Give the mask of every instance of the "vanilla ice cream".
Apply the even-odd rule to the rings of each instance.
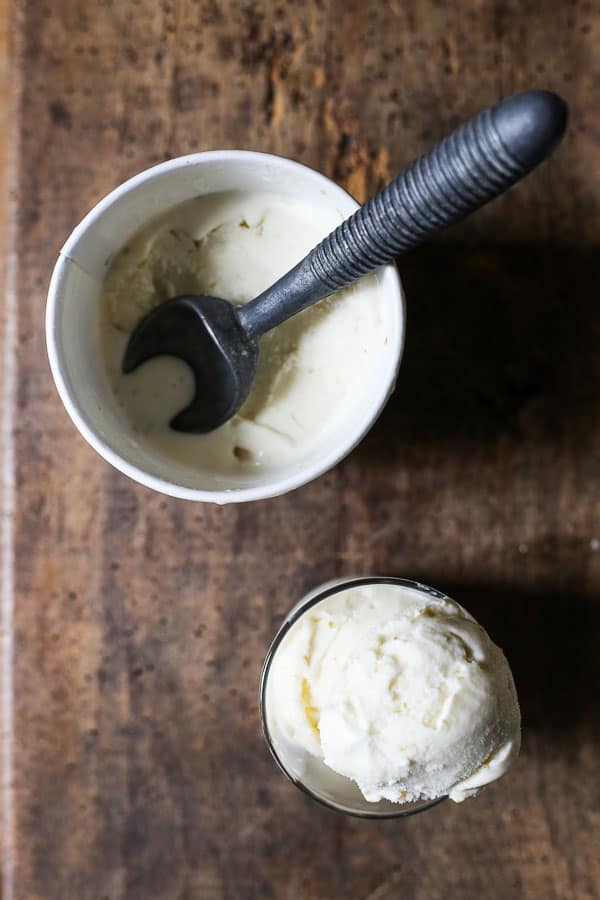
[[[275,651],[268,674],[265,699],[267,727],[278,757],[288,759],[297,779],[310,761],[321,760],[325,780],[328,770],[356,782],[366,801],[402,803],[447,796],[459,802],[506,772],[518,754],[520,743],[520,713],[512,674],[502,651],[492,642],[483,628],[457,602],[395,583],[357,584],[332,594],[308,609],[295,621]]]
[[[102,353],[111,386],[125,417],[140,438],[184,467],[228,476],[261,467],[271,471],[294,463],[299,467],[327,432],[335,433],[351,407],[353,396],[367,389],[368,375],[380,356],[387,338],[382,322],[382,300],[375,275],[368,278],[287,321],[262,338],[257,378],[249,397],[236,417],[208,435],[179,434],[169,428],[170,419],[190,402],[194,392],[193,374],[181,360],[165,357],[150,360],[130,375],[121,374],[121,363],[128,336],[144,314],[164,300],[182,293],[209,293],[241,304],[261,293],[302,258],[321,238],[339,224],[341,217],[329,208],[309,206],[293,198],[261,192],[230,192],[200,197],[177,206],[144,228],[110,263],[103,289]]]

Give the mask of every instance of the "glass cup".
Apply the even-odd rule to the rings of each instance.
[[[298,788],[318,802],[335,811],[362,818],[383,819],[407,817],[431,808],[447,798],[401,803],[396,803],[386,800],[371,802],[365,799],[357,785],[351,780],[334,772],[320,760],[292,745],[279,731],[273,711],[273,700],[270,688],[270,677],[273,662],[286,637],[306,613],[333,595],[354,587],[378,584],[397,585],[402,588],[409,588],[438,599],[446,599],[446,595],[424,584],[407,579],[388,577],[357,577],[327,582],[303,597],[289,612],[275,636],[265,658],[261,678],[259,695],[261,719],[265,740],[278,767]]]

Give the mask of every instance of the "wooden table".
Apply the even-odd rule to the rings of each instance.
[[[600,533],[598,483],[600,459],[599,154],[600,7],[595,0],[475,0],[445,4],[430,0],[318,0],[245,3],[234,0],[31,0],[15,3],[10,92],[17,112],[10,118],[7,289],[4,295],[2,669],[3,897],[60,900],[306,898],[376,900],[581,900],[600,897]],[[209,147],[248,147],[292,156],[326,172],[363,199],[449,129],[496,98],[531,86],[557,88],[572,105],[570,132],[555,158],[502,200],[401,263],[410,308],[407,346],[397,391],[379,423],[349,459],[316,482],[278,500],[225,508],[187,504],[152,494],[112,470],[78,437],[57,399],[45,357],[43,318],[47,282],[61,242],[90,206],[119,182],[158,160]],[[258,726],[257,687],[263,654],[284,612],[306,589],[339,574],[377,572],[417,577],[452,593],[476,615],[508,653],[522,703],[525,736],[521,760],[509,777],[462,806],[449,803],[409,820],[374,824],[336,816],[313,803],[280,777],[268,755]]]

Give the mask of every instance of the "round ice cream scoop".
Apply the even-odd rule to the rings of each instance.
[[[297,313],[350,284],[498,196],[543,160],[563,135],[567,118],[567,105],[558,95],[545,91],[529,91],[509,98],[476,116],[419,159],[330,234],[299,263],[262,294],[244,305],[235,305],[224,299],[203,295],[180,295],[159,305],[141,321],[130,336],[123,361],[123,372],[130,372],[149,359],[159,355],[178,356],[190,366],[196,379],[193,402],[175,416],[170,425],[177,430],[198,433],[210,432],[232,417],[248,397],[257,369],[260,336]]]
[[[520,711],[512,675],[504,654],[464,608],[438,591],[419,583],[393,578],[360,578],[326,585],[300,603],[285,620],[266,657],[261,687],[261,709],[265,737],[278,764],[299,787],[335,809],[360,816],[383,817],[411,814],[445,798],[459,802],[506,773],[518,755],[520,744]]]

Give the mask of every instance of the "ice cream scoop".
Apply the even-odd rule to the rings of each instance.
[[[366,578],[327,588],[309,600],[286,621],[268,656],[263,676],[262,705],[264,730],[277,761],[298,784],[309,788],[314,797],[362,814],[401,811],[409,804],[422,804],[448,797],[457,802],[474,795],[485,785],[505,774],[517,757],[520,745],[520,711],[513,680],[506,658],[484,630],[460,604],[429,587],[398,579]]]
[[[413,164],[316,246],[303,260],[259,296],[240,307],[221,298],[204,295],[185,295],[172,298],[151,311],[132,332],[123,361],[123,372],[131,372],[148,359],[161,355],[178,356],[192,368],[195,380],[194,400],[172,419],[172,429],[200,433],[211,431],[232,417],[247,398],[257,369],[260,336],[285,320],[353,282],[498,196],[545,158],[565,132],[567,105],[558,95],[545,91],[529,91],[509,98],[478,115]]]

